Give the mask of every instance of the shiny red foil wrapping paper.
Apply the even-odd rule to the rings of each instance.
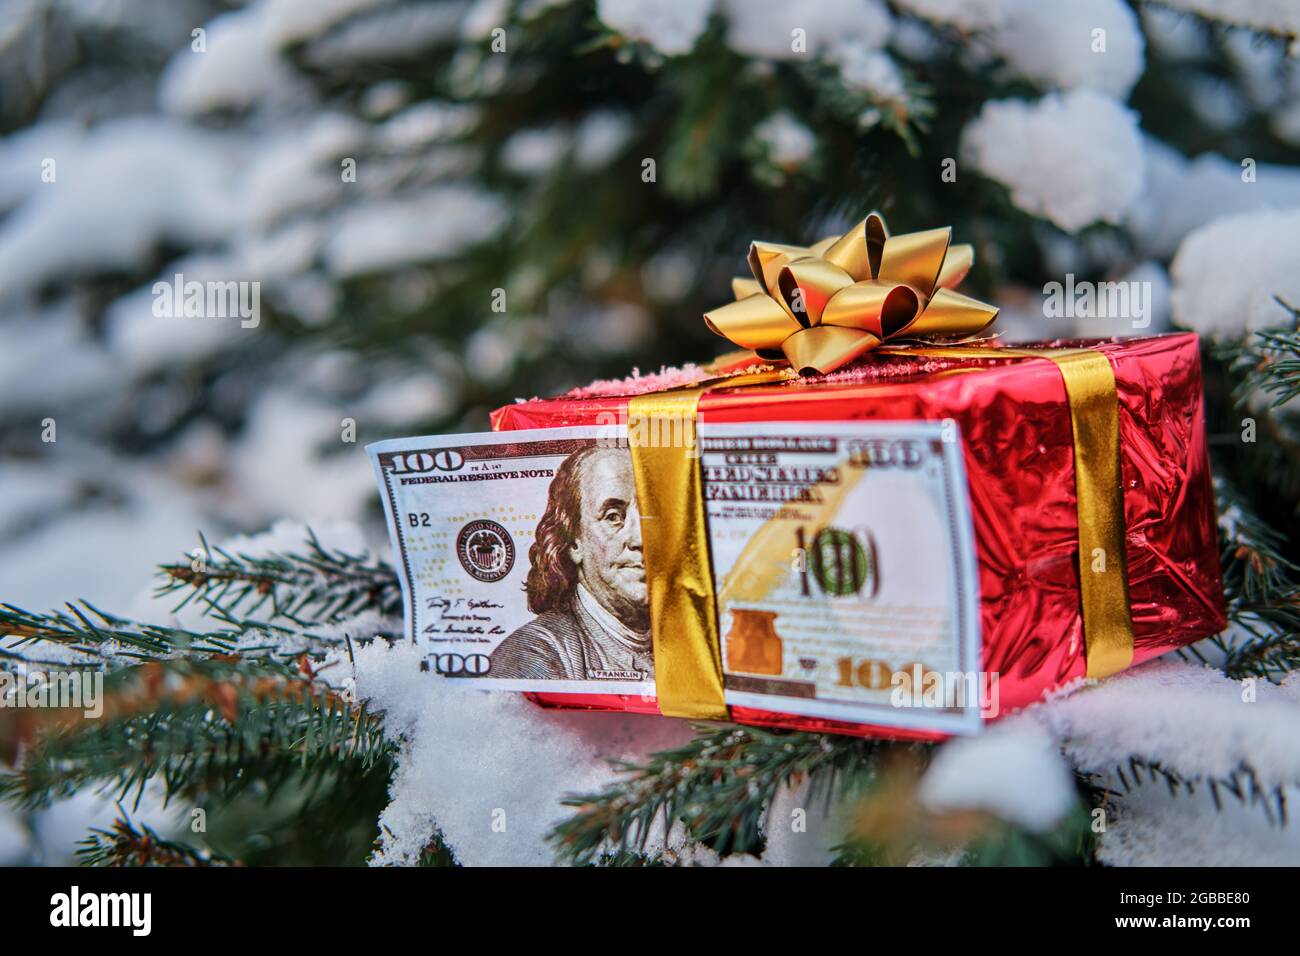
[[[1050,360],[1033,358],[932,359],[925,356],[872,353],[842,371],[783,384],[709,390],[700,400],[699,420],[714,422],[817,420],[955,420],[960,424],[978,558],[984,671],[1000,674],[1000,716],[1038,700],[1045,694],[1084,677],[1086,669],[1080,602],[1072,426],[1062,375]],[[1204,418],[1198,339],[1193,333],[1181,333],[1144,338],[1017,344],[1016,348],[1085,346],[1107,355],[1116,378],[1135,664],[1225,629],[1226,621]],[[493,428],[502,430],[602,423],[626,409],[628,395],[639,389],[631,379],[626,394],[546,398],[518,403],[493,413]],[[942,735],[732,707],[732,720],[747,724],[859,735],[936,739]],[[617,695],[532,694],[544,705],[658,713],[655,699]]]

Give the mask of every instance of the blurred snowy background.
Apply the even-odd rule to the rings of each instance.
[[[1067,1],[1026,0],[445,0],[0,0],[0,599],[41,610],[75,597],[146,619],[161,613],[149,599],[152,567],[194,548],[200,528],[213,540],[295,518],[385,547],[364,443],[400,434],[484,428],[492,406],[610,375],[721,352],[698,316],[726,299],[750,238],[810,242],[880,207],[899,231],[950,223],[978,252],[968,291],[1003,306],[999,328],[1015,338],[1155,332],[1177,325],[1223,336],[1283,320],[1273,295],[1300,304],[1300,5],[1288,0]],[[1056,318],[1044,311],[1044,284],[1069,274],[1083,280],[1136,279],[1150,292],[1149,326],[1134,327],[1132,317]],[[179,274],[187,280],[260,283],[260,319],[158,317],[153,286]],[[16,820],[0,814],[0,859],[64,858],[87,822],[80,805]]]

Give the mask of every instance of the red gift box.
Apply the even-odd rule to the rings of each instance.
[[[1226,621],[1204,418],[1198,339],[1192,333],[1134,339],[1040,343],[1000,353],[998,348],[966,349],[960,357],[927,355],[924,350],[871,353],[840,371],[780,383],[732,388],[716,384],[699,399],[699,420],[717,423],[807,420],[956,420],[960,425],[977,553],[984,671],[1000,674],[1001,714],[1026,705],[1085,676],[1087,670],[1081,595],[1072,412],[1061,371],[1053,362],[1023,353],[1034,348],[1087,347],[1107,357],[1116,387],[1128,583],[1135,664],[1225,629]],[[496,410],[491,421],[496,430],[599,424],[625,414],[629,397],[679,383],[663,376],[634,377],[619,383],[601,383],[560,397],[522,402]],[[931,739],[943,735],[733,707],[730,717],[739,723],[860,735]],[[655,700],[617,695],[532,694],[544,705],[658,713]]]

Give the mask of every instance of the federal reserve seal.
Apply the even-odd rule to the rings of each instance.
[[[497,522],[485,519],[477,519],[466,524],[459,533],[457,540],[457,555],[464,570],[477,580],[489,583],[499,581],[508,575],[513,566],[515,558],[515,546],[506,528]]]

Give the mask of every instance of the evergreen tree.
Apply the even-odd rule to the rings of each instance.
[[[56,0],[8,3],[15,46],[0,53],[0,308],[0,333],[18,359],[0,365],[0,464],[78,476],[72,490],[44,489],[33,523],[119,499],[134,513],[175,492],[220,533],[252,530],[300,504],[376,524],[379,511],[356,443],[404,433],[484,428],[491,407],[641,368],[711,358],[721,347],[698,317],[723,301],[751,238],[807,243],[880,208],[901,231],[947,224],[977,246],[970,292],[1004,307],[1000,330],[1021,339],[1193,329],[1202,333],[1230,630],[1185,652],[1229,678],[1283,686],[1300,665],[1300,440],[1293,400],[1300,391],[1300,289],[1296,288],[1300,73],[1294,54],[1300,20],[1210,1],[1065,3],[838,0],[804,4],[690,0],[669,4],[543,0],[474,3],[159,3],[117,18]],[[79,601],[47,613],[0,605],[0,669],[14,676],[53,667],[104,675],[103,716],[90,720],[77,708],[0,709],[0,801],[26,815],[87,790],[117,799],[119,819],[86,835],[80,857],[90,865],[457,863],[457,841],[433,805],[415,842],[387,816],[421,740],[356,673],[401,635],[400,591],[390,564],[314,533],[297,545],[200,547],[162,568],[158,599],[179,615],[124,617]],[[1269,765],[1264,747],[1227,770],[1207,768],[1176,747],[1090,760],[1060,742],[1072,770],[1070,809],[1043,827],[981,805],[953,810],[923,798],[943,747],[711,724],[689,741],[616,768],[608,783],[555,804],[547,853],[577,864],[689,863],[748,853],[779,860],[776,830],[802,811],[833,822],[835,863],[1088,864],[1108,860],[1097,818],[1150,786],[1285,827],[1287,789],[1300,784],[1300,766]],[[257,327],[155,316],[149,291],[175,274],[262,283]],[[1068,272],[1090,279],[1137,278],[1153,290],[1146,313],[1113,321],[1048,315],[1037,290]],[[16,556],[33,532],[19,508],[0,512],[0,546]],[[140,818],[149,793],[166,797],[170,826]]]

